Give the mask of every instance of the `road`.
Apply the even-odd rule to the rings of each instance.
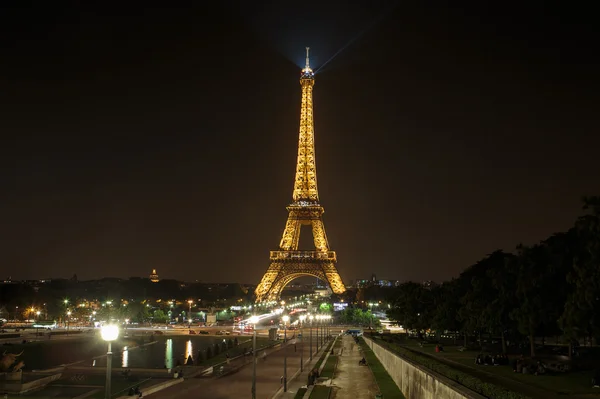
[[[201,397],[214,399],[251,398],[252,375],[253,371],[251,359],[246,359],[246,363],[235,371],[220,377],[212,378],[190,378],[182,383],[150,395],[154,399],[163,399]],[[265,360],[262,359],[262,352],[258,352],[256,375],[256,399],[271,398],[281,386],[281,379],[283,375],[284,355],[287,354],[287,371],[288,379],[300,369],[300,354],[303,353],[305,363],[308,359],[309,353],[309,330],[305,329],[304,334],[305,338],[303,344],[299,339],[294,347],[294,340],[290,340],[284,348],[268,352]],[[313,351],[315,350],[316,338],[316,328],[313,332]],[[235,364],[230,364],[230,368],[235,368]]]

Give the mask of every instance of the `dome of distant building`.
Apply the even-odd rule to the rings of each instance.
[[[152,269],[152,272],[149,277],[152,282],[159,282],[159,277],[156,271],[156,269]]]

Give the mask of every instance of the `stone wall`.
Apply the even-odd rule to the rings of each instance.
[[[48,375],[36,374],[36,378],[27,382],[22,382],[22,371],[15,373],[7,373],[19,379],[13,381],[11,377],[6,381],[0,383],[0,392],[22,394],[31,391],[39,389],[60,378],[62,374],[60,373],[52,375]]]
[[[401,357],[378,344],[369,338],[364,337],[364,339],[407,399],[485,399],[485,397],[474,392],[435,372],[428,370],[421,366]]]

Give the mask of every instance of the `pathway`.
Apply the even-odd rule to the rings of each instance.
[[[342,347],[341,354],[338,358],[338,364],[332,382],[333,390],[331,399],[373,399],[379,390],[372,373],[369,367],[363,366],[359,366],[359,362],[363,357],[359,344],[356,344],[352,336],[348,335],[342,335]]]
[[[238,398],[251,398],[252,374],[253,370],[251,358],[248,362],[240,363],[235,367],[232,363],[231,372],[216,378],[189,378],[182,383],[147,396],[153,399],[170,399],[198,397],[215,399]],[[262,351],[258,353],[256,372],[256,399],[271,399],[281,387],[281,380],[283,373],[284,354],[287,353],[287,372],[288,382],[300,367],[300,355],[302,351],[305,362],[308,358],[309,350],[308,342],[304,341],[305,345],[302,349],[302,343],[298,342],[295,349],[292,341],[285,347],[267,351],[267,360],[262,360]]]

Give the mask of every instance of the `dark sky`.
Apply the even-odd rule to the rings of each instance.
[[[346,282],[376,273],[378,277],[405,280],[446,280],[498,248],[513,250],[518,243],[532,244],[570,226],[580,211],[580,196],[598,193],[599,172],[598,97],[598,35],[594,12],[576,1],[553,6],[545,2],[428,2],[426,7],[385,2],[292,2],[248,2],[243,7],[230,2],[178,9],[85,5],[59,6],[60,2],[41,2],[29,8],[15,8],[3,2],[0,12],[0,127],[2,134],[0,180],[0,275],[20,279],[58,277],[146,276],[155,267],[162,278],[257,283],[268,266],[268,250],[276,249],[285,223],[294,177],[300,101],[299,68],[305,46],[312,46],[316,68],[344,49],[316,74],[315,97],[316,148],[320,195],[330,244],[338,253],[338,269]]]

